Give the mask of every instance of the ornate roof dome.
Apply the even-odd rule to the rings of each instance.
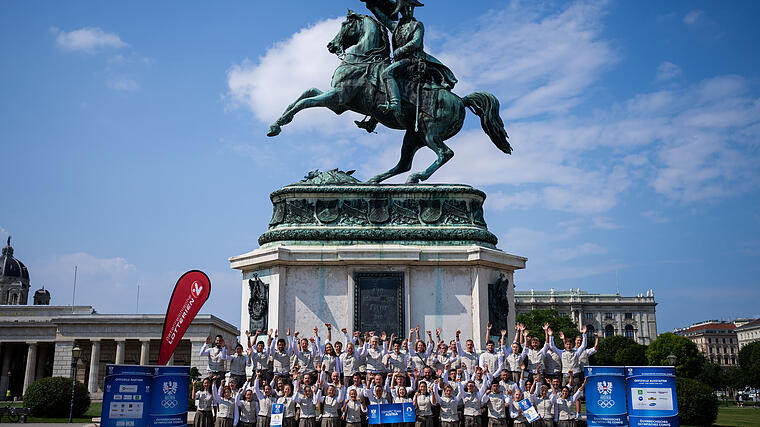
[[[34,293],[33,298],[33,305],[49,305],[50,301],[50,292],[44,288],[39,289]]]
[[[0,257],[0,282],[7,282],[15,280],[22,279],[28,282],[29,280],[29,274],[26,266],[20,261],[14,258],[13,255],[14,251],[10,244],[11,237],[9,235],[7,242],[7,246],[2,249],[2,254]]]

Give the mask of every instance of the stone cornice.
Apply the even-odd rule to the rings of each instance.
[[[422,246],[400,245],[302,246],[279,245],[271,247],[260,248],[248,253],[229,258],[231,268],[243,270],[259,269],[282,265],[335,264],[359,265],[363,264],[384,265],[480,265],[513,270],[524,269],[528,259],[498,250],[475,245],[467,246]]]

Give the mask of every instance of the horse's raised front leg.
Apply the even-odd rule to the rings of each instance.
[[[415,154],[425,143],[415,132],[408,130],[405,134],[401,150],[401,154],[399,162],[394,167],[387,171],[371,178],[368,182],[373,183],[379,183],[389,178],[408,171],[411,169],[413,158]]]
[[[416,183],[427,180],[430,176],[444,164],[453,157],[454,153],[443,141],[437,134],[426,134],[424,138],[425,144],[435,152],[438,158],[426,169],[422,172],[414,173],[409,176],[406,183]]]
[[[333,108],[338,106],[340,99],[340,93],[334,89],[322,93],[319,89],[313,88],[304,92],[301,97],[288,107],[283,115],[275,121],[275,123],[269,128],[268,136],[277,136],[281,131],[281,126],[288,124],[292,121],[296,113],[306,108],[321,107]]]

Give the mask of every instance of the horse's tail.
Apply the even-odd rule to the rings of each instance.
[[[499,115],[499,111],[500,107],[498,99],[492,94],[485,92],[476,92],[463,97],[464,105],[469,108],[472,112],[479,116],[481,120],[481,125],[484,131],[490,138],[495,145],[502,151],[511,155],[512,149],[508,141],[508,136],[502,120]]]

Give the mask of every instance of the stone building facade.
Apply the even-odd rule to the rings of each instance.
[[[739,347],[735,324],[730,322],[713,320],[694,324],[688,328],[675,332],[689,339],[696,344],[701,353],[711,362],[723,366],[736,366],[738,363],[738,355]]]
[[[750,343],[757,341],[760,341],[760,319],[755,319],[751,321],[743,324],[737,327],[735,331],[737,338],[739,349]]]
[[[8,237],[7,244],[2,250],[0,257],[0,304],[17,305],[23,305],[27,304],[28,296],[30,285],[29,273],[26,266],[20,261],[14,258],[14,249],[10,246],[11,237]]]
[[[72,377],[72,349],[78,345],[82,350],[82,357],[78,363],[77,379],[85,383],[94,399],[99,399],[102,395],[106,363],[151,365],[157,363],[164,318],[164,314],[99,314],[90,306],[52,306],[42,305],[20,306],[2,305],[0,309],[0,358],[2,362],[0,380],[0,396],[4,396],[9,388],[13,397],[19,397],[34,380],[48,376]],[[186,365],[198,368],[201,373],[205,373],[207,361],[198,354],[208,336],[222,335],[227,343],[234,344],[240,332],[234,326],[212,315],[199,314],[193,321],[177,348],[169,364]]]
[[[569,316],[580,327],[585,324],[590,334],[597,330],[601,337],[620,335],[632,338],[641,344],[648,345],[657,337],[657,329],[655,309],[657,304],[654,298],[654,293],[651,289],[644,294],[628,297],[617,294],[594,294],[579,289],[567,291],[557,291],[553,289],[546,291],[540,291],[532,289],[528,291],[515,291],[515,306],[517,315],[528,312],[534,309],[555,309],[561,314]]]

